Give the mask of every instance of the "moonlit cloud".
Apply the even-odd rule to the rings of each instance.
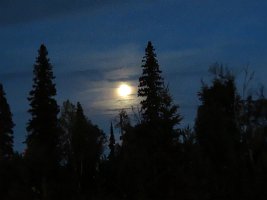
[[[81,101],[87,113],[91,116],[101,115],[110,118],[118,113],[118,110],[125,108],[131,108],[131,106],[136,106],[139,101],[137,98],[137,90],[138,78],[141,72],[141,63],[143,51],[139,46],[131,44],[123,45],[116,48],[100,52],[84,52],[71,59],[77,60],[77,64],[81,70],[73,70],[73,68],[67,66],[66,68],[71,70],[63,71],[59,69],[56,80],[59,93],[60,91],[60,96],[64,96],[63,100],[68,98],[74,101]],[[129,84],[133,88],[133,93],[125,99],[123,99],[117,95],[117,89],[122,82]],[[68,81],[66,81],[66,77],[68,77]]]

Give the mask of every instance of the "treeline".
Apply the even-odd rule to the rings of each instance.
[[[266,199],[267,195],[267,100],[262,93],[256,98],[251,95],[240,95],[236,88],[235,78],[231,72],[222,66],[216,65],[210,68],[213,78],[210,84],[202,83],[198,96],[200,101],[194,127],[180,128],[182,117],[179,112],[179,106],[174,103],[168,87],[164,82],[152,43],[148,42],[142,62],[142,73],[139,79],[138,96],[142,99],[140,103],[140,110],[136,115],[138,122],[134,123],[124,109],[119,114],[116,126],[120,131],[120,141],[115,140],[113,124],[110,125],[110,133],[105,134],[85,116],[82,106],[79,102],[75,103],[66,100],[60,108],[56,101],[56,87],[52,68],[46,47],[41,44],[33,71],[33,84],[28,99],[30,106],[29,112],[31,117],[27,125],[26,148],[22,154],[13,151],[13,131],[14,125],[11,112],[1,83],[0,87],[0,200],[22,199],[33,200],[50,200],[67,199],[72,200],[103,199],[125,199],[129,200],[154,199],[209,200],[235,200]],[[247,73],[244,90],[251,79]],[[109,147],[109,154],[103,153],[105,144]]]

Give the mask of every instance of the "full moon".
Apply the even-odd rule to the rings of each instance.
[[[124,97],[126,97],[130,95],[132,91],[131,87],[129,85],[125,84],[121,84],[118,88],[118,92],[119,96]]]

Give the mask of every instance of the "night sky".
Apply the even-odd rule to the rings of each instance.
[[[38,49],[42,43],[46,45],[56,78],[58,104],[61,105],[63,101],[69,99],[74,102],[80,101],[83,106],[88,117],[101,128],[106,131],[109,127],[110,120],[114,118],[119,108],[127,108],[137,104],[136,91],[141,70],[141,62],[147,42],[151,40],[155,48],[164,79],[168,83],[175,102],[181,106],[180,111],[184,117],[183,126],[187,124],[193,125],[196,110],[199,103],[197,93],[201,86],[201,79],[208,80],[208,67],[216,62],[222,63],[232,69],[236,76],[239,87],[245,74],[241,73],[248,64],[251,71],[256,72],[252,88],[262,84],[267,86],[267,81],[265,77],[267,73],[267,0],[261,0],[145,0],[140,1],[136,0],[52,0],[0,0],[0,81],[3,83],[16,125],[15,132],[15,149],[21,151],[24,147],[23,143],[26,132],[25,128],[30,116],[26,113],[29,108],[27,98],[32,86],[32,71]],[[116,89],[121,82],[125,82],[134,87],[134,94],[124,100],[116,94]]]

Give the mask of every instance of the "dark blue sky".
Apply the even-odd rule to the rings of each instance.
[[[54,67],[58,92],[57,99],[60,105],[66,98],[75,101],[81,101],[89,118],[103,129],[108,130],[109,123],[116,113],[116,109],[135,105],[138,101],[134,95],[127,101],[123,101],[116,95],[115,90],[121,81],[127,82],[136,88],[141,71],[141,62],[148,39],[153,42],[165,80],[169,85],[175,101],[181,106],[181,112],[184,117],[183,124],[193,123],[198,102],[197,93],[201,86],[200,82],[201,78],[208,79],[208,67],[215,62],[223,63],[233,70],[237,77],[238,83],[242,82],[242,69],[249,64],[251,70],[256,72],[254,83],[255,87],[261,83],[267,86],[267,81],[265,77],[267,73],[267,1],[263,0],[172,0],[127,0],[94,0],[24,0],[0,0],[0,80],[3,84],[13,113],[16,125],[15,134],[15,148],[21,151],[23,147],[22,142],[26,134],[25,125],[29,118],[27,112],[28,106],[27,97],[32,85],[32,71],[39,46],[42,42],[47,46],[50,60]]]

